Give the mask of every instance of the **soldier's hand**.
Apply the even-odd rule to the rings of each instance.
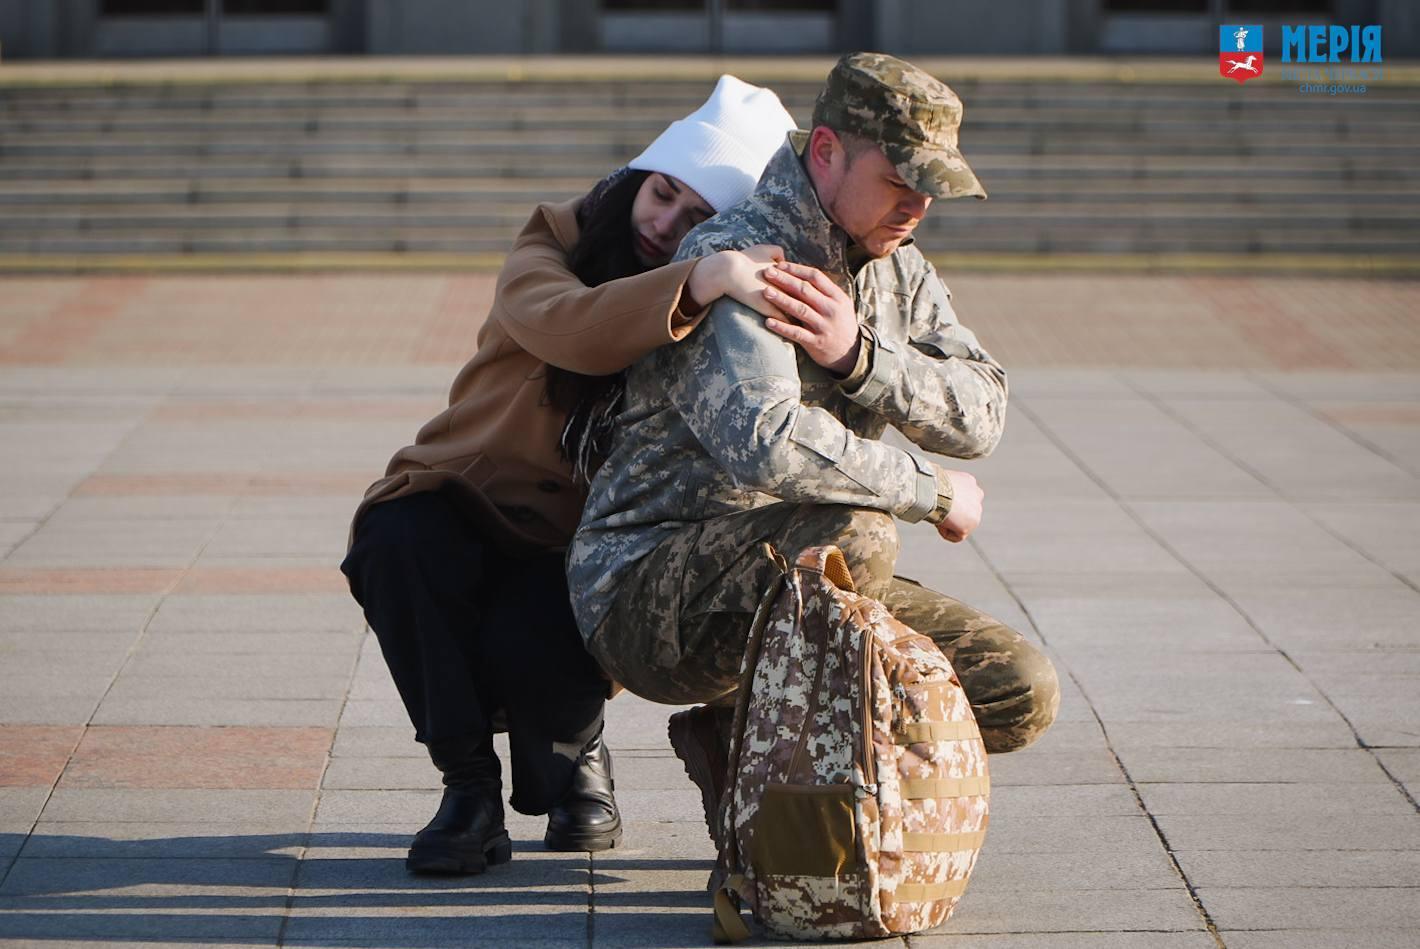
[[[965,472],[950,470],[946,472],[952,487],[952,502],[946,518],[936,525],[939,535],[950,542],[963,542],[980,523],[983,515],[984,492],[973,475]]]
[[[860,329],[853,303],[848,295],[818,269],[782,260],[765,270],[764,277],[772,286],[764,291],[765,298],[782,311],[786,318],[768,317],[766,324],[770,330],[803,348],[815,363],[841,377],[849,374],[857,362],[861,340]]]

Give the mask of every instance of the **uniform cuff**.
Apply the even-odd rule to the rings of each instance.
[[[874,347],[873,338],[866,329],[862,327],[859,334],[859,350],[857,360],[853,368],[843,379],[839,380],[839,386],[845,391],[859,388],[869,376],[873,363],[873,351]]]
[[[885,342],[865,326],[862,331],[863,341],[859,364],[852,375],[839,384],[845,395],[854,402],[869,406],[878,399],[889,386],[898,373],[900,356],[891,343]],[[865,353],[868,360],[865,367],[864,362]]]
[[[911,507],[900,515],[901,519],[910,523],[929,518],[940,507],[939,496],[939,480],[936,467],[928,461],[913,454],[909,453],[917,469],[917,475],[915,487],[915,500]],[[945,512],[938,519],[945,517]]]
[[[945,470],[936,469],[935,476],[935,486],[936,500],[935,507],[923,518],[930,523],[937,524],[944,520],[950,512],[953,500],[953,491],[951,482]]]

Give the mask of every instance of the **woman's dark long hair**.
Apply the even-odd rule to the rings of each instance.
[[[650,173],[622,167],[596,185],[578,209],[579,240],[569,255],[569,268],[585,285],[593,286],[649,270],[635,255],[631,211],[639,189]],[[604,376],[589,376],[548,365],[545,389],[550,402],[568,415],[559,444],[563,458],[572,463],[574,480],[589,481],[593,469],[609,452],[612,423],[618,412],[624,386],[625,372]]]

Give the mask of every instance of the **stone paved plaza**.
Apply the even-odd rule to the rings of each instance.
[[[402,848],[437,803],[437,776],[417,747],[376,648],[337,571],[349,515],[362,489],[439,406],[456,367],[470,350],[493,283],[487,274],[13,277],[0,280],[0,898],[3,945],[460,946],[708,946],[706,879],[712,855],[697,798],[664,739],[668,709],[624,695],[611,704],[609,733],[628,830],[621,848],[597,855],[545,853],[539,819],[514,818],[515,860],[478,878],[430,880],[405,875]],[[960,313],[1011,371],[1012,407],[1005,440],[991,459],[967,464],[988,490],[985,523],[968,545],[944,545],[928,527],[904,527],[902,572],[985,608],[1044,644],[1063,675],[1061,719],[1036,748],[993,759],[992,829],[967,895],[945,932],[906,939],[912,949],[1409,949],[1420,942],[1420,283],[1339,279],[1077,274],[964,274],[951,277]]]

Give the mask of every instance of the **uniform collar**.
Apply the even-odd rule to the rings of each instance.
[[[785,143],[771,158],[755,190],[747,204],[773,225],[775,239],[790,260],[820,269],[846,291],[851,288],[852,280],[847,254],[849,241],[846,233],[830,220],[821,203],[800,157],[808,141],[808,132],[794,131],[788,135]]]

